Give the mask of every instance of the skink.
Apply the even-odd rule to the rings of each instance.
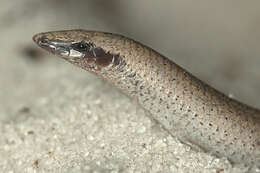
[[[120,35],[101,32],[82,30],[67,30],[42,33],[36,35],[32,38],[39,46],[48,51],[83,69],[93,73],[103,78],[137,101],[142,107],[150,113],[153,118],[163,125],[168,132],[177,137],[183,142],[191,143],[219,157],[226,157],[232,162],[260,166],[260,111],[256,109],[229,98],[201,81],[167,58],[148,47],[138,42]]]

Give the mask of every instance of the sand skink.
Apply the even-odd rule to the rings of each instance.
[[[150,113],[153,118],[163,125],[168,132],[177,137],[183,142],[193,144],[219,157],[227,157],[231,162],[235,163],[260,166],[260,111],[256,109],[229,98],[201,81],[185,70],[167,58],[148,47],[131,39],[115,34],[101,32],[82,30],[67,30],[42,33],[36,35],[32,38],[40,47],[54,54],[83,69],[96,74],[111,83],[132,98],[133,98],[146,110]]]

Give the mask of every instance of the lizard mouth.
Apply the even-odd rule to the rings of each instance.
[[[70,47],[72,43],[71,42],[67,42],[56,40],[51,40],[44,36],[35,35],[33,38],[34,42],[39,46],[45,50],[52,53],[52,54],[57,55],[64,57],[64,58],[69,56],[70,54]]]

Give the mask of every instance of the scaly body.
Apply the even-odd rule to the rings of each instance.
[[[202,82],[168,59],[151,49],[137,42],[122,36],[113,34],[92,31],[78,30],[71,30],[69,31],[62,31],[43,33],[34,36],[34,40],[38,45],[47,50],[62,57],[66,60],[84,69],[104,78],[125,93],[136,100],[145,109],[150,112],[151,116],[164,126],[172,135],[177,136],[181,141],[194,144],[220,157],[226,157],[235,163],[244,163],[250,165],[260,166],[260,111],[231,99]]]

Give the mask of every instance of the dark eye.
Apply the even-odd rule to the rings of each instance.
[[[73,49],[80,51],[85,51],[89,49],[89,47],[86,43],[82,42],[78,42],[80,43],[76,43],[72,45]]]

